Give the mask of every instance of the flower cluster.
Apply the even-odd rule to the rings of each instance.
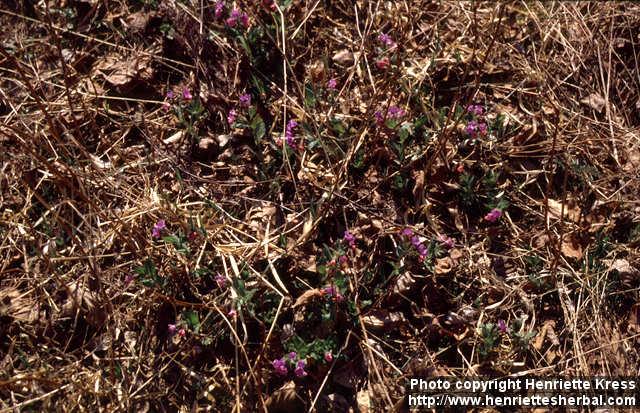
[[[393,40],[389,35],[384,33],[380,33],[377,38],[377,39],[381,44],[387,48],[393,48],[396,44]]]
[[[506,333],[508,329],[507,328],[505,321],[503,319],[499,319],[497,324],[500,331],[500,332],[505,333]]]
[[[406,115],[406,111],[394,105],[391,105],[386,112],[386,116],[379,110],[374,113],[375,118],[377,123],[380,125],[384,124],[385,119],[389,119],[398,120]]]
[[[493,208],[489,213],[485,215],[484,219],[489,222],[496,222],[502,215],[502,211],[497,208]]]
[[[230,14],[228,18],[225,19],[225,23],[228,27],[233,28],[237,27],[239,24],[245,28],[248,28],[249,24],[249,19],[246,13],[242,12],[238,9],[233,9]],[[216,19],[219,20],[223,18],[227,9],[224,0],[220,0],[215,4],[214,14]]]
[[[215,276],[216,285],[217,284],[220,289],[225,289],[227,285],[227,281],[226,277],[219,273]]]
[[[186,334],[186,330],[183,328],[178,329],[176,324],[168,324],[167,328],[169,335],[173,336],[174,335],[177,333],[180,337],[184,337]]]
[[[294,120],[290,120],[287,124],[285,134],[285,140],[288,145],[292,148],[295,149],[295,133],[294,135],[295,130],[298,126],[298,122]]]
[[[283,376],[287,376],[289,372],[289,368],[293,368],[296,377],[302,377],[307,376],[308,373],[305,371],[306,363],[304,359],[297,360],[297,352],[290,352],[287,356],[279,359],[273,360],[272,365],[274,368],[277,375]]]
[[[411,243],[417,251],[419,255],[419,260],[423,262],[429,252],[418,236],[414,234],[410,228],[406,228],[400,233],[409,239]]]
[[[356,248],[355,241],[356,239],[354,235],[347,230],[344,233],[343,237],[344,241],[348,243],[350,247],[350,248],[354,249]]]
[[[247,93],[245,93],[239,97],[239,102],[241,107],[248,108],[250,105],[251,107],[251,95]]]
[[[438,237],[438,241],[439,241],[445,246],[448,248],[453,248],[454,244],[454,239],[446,235],[442,234],[441,233]]]
[[[473,118],[467,124],[464,129],[466,134],[473,138],[477,138],[479,136],[485,136],[487,133],[487,125],[481,117],[482,117],[484,113],[484,108],[480,105],[470,105],[467,107],[467,111]]]
[[[160,238],[161,234],[162,231],[166,229],[166,225],[165,220],[160,219],[154,226],[152,230],[152,237],[158,239],[156,238]]]
[[[331,78],[327,83],[327,88],[330,90],[335,91],[337,87],[337,81],[335,78]]]
[[[173,90],[169,89],[166,93],[166,99],[162,106],[164,111],[168,112],[171,107],[171,103],[176,97],[176,96]],[[193,99],[193,96],[190,90],[190,89],[185,87],[182,90],[181,96],[184,101],[189,101]]]
[[[322,291],[322,294],[332,298],[337,302],[342,302],[344,299],[344,297],[335,286],[331,285],[324,287]]]

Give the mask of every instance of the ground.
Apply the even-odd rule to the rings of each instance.
[[[411,377],[602,376],[637,375],[640,346],[640,203],[640,70],[640,4],[619,2],[486,2],[275,1],[145,0],[112,2],[92,0],[34,1],[9,0],[0,4],[0,140],[2,144],[0,178],[0,411],[313,411],[407,411],[406,382]]]

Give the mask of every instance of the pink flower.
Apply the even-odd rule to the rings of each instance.
[[[295,360],[297,357],[297,353],[293,351],[289,353],[289,356],[288,354],[290,360]]]
[[[227,116],[227,121],[229,125],[231,125],[235,122],[237,117],[237,113],[235,109],[231,109],[233,110],[230,110]]]
[[[215,9],[215,13],[214,11],[215,17],[216,19],[220,19],[222,16],[224,12],[225,6],[224,1],[220,0],[216,3]]]
[[[227,279],[222,274],[218,274],[215,276],[215,280],[219,288],[223,289],[226,287],[227,283]]]
[[[413,236],[413,232],[411,228],[406,228],[402,230],[401,234],[404,236],[409,237],[409,238]]]
[[[191,100],[193,97],[190,90],[188,88],[184,88],[182,92],[182,96],[184,100]]]
[[[244,94],[239,97],[239,99],[240,105],[243,107],[249,107],[251,104],[251,95],[250,95],[247,93]]]
[[[396,106],[390,106],[388,112],[389,117],[396,119],[403,117],[406,113],[404,110]]]
[[[356,245],[355,244],[355,236],[352,234],[347,230],[344,233],[344,240],[349,244],[351,248],[355,249]]]
[[[502,212],[500,209],[494,208],[484,217],[485,220],[489,222],[495,222],[502,216]]]
[[[376,67],[381,70],[385,70],[389,68],[390,64],[390,61],[388,57],[384,57],[376,61]]]
[[[228,317],[235,318],[237,315],[237,311],[234,309],[230,309],[228,313]]]
[[[326,351],[324,355],[324,360],[329,363],[331,363],[333,360],[333,356],[331,351]]]
[[[393,40],[389,35],[382,33],[377,38],[380,43],[389,48],[395,46],[395,42]]]
[[[290,120],[287,124],[285,134],[285,138],[286,142],[290,147],[295,149],[295,137],[294,135],[296,127],[297,129],[298,123],[294,120]]]
[[[299,360],[296,366],[296,368],[294,372],[297,377],[302,377],[307,376],[308,373],[304,370],[306,363],[304,360]]]
[[[274,368],[277,374],[281,376],[286,376],[288,373],[285,360],[286,359],[283,358],[279,359],[273,360],[272,365]]]
[[[153,238],[160,238],[161,234],[161,230],[162,232],[166,227],[166,225],[165,220],[160,219],[154,226],[152,230],[152,234]]]
[[[166,98],[170,100],[174,98],[174,92],[172,90],[168,90],[166,94]]]
[[[336,90],[337,84],[337,82],[335,78],[331,78],[327,83],[327,88],[331,90]]]
[[[178,331],[178,335],[181,337],[184,337],[186,334],[186,330],[183,328],[182,328]]]
[[[454,245],[454,240],[450,237],[447,236],[443,234],[440,234],[438,238],[439,241],[448,248],[452,248]]]
[[[168,331],[170,335],[173,335],[177,332],[176,331],[177,328],[175,324],[168,324]]]
[[[348,257],[345,255],[341,255],[339,258],[339,263],[344,265],[345,264],[348,262]]]
[[[164,112],[168,112],[170,110],[171,106],[169,103],[170,102],[164,102],[162,106],[162,108]]]
[[[504,320],[500,319],[499,321],[498,319],[498,328],[502,333],[506,333],[507,332],[507,328],[506,324]]]
[[[329,295],[327,296],[332,296],[336,294],[337,290],[334,286],[328,286],[323,289],[324,294]]]
[[[483,114],[483,107],[480,105],[469,105],[467,108],[467,112],[480,116]]]
[[[134,276],[132,274],[128,274],[125,278],[125,287],[129,286],[133,281],[134,280]]]

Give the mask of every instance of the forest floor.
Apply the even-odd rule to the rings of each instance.
[[[640,4],[617,2],[469,2],[295,1],[95,0],[29,1],[5,0],[0,7],[0,344],[0,411],[276,411],[398,412],[407,410],[405,382],[411,377],[602,376],[637,376],[640,351]]]

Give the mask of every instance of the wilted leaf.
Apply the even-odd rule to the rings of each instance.
[[[606,104],[605,100],[599,93],[593,93],[588,96],[580,100],[580,103],[584,104],[594,109],[599,112],[603,112],[602,111]]]
[[[581,214],[580,208],[570,203],[566,204],[563,210],[563,204],[553,199],[548,199],[549,215],[553,218],[560,219],[562,213],[565,219],[566,218],[574,222],[579,222]]]
[[[577,236],[573,233],[565,236],[563,239],[561,247],[561,251],[564,256],[574,258],[578,260],[582,259],[583,255],[583,249]]]
[[[353,64],[354,60],[354,56],[352,52],[351,51],[347,49],[343,49],[334,54],[332,60],[341,65],[346,66]]]
[[[301,306],[305,306],[316,298],[323,296],[323,291],[319,289],[311,289],[306,291],[301,295],[297,299],[293,306],[291,307],[295,308]]]
[[[107,82],[114,86],[119,87],[128,86],[137,80],[148,81],[153,77],[153,73],[150,56],[141,54],[134,57],[126,58],[114,53],[109,55],[94,66],[94,72],[102,75]]]

